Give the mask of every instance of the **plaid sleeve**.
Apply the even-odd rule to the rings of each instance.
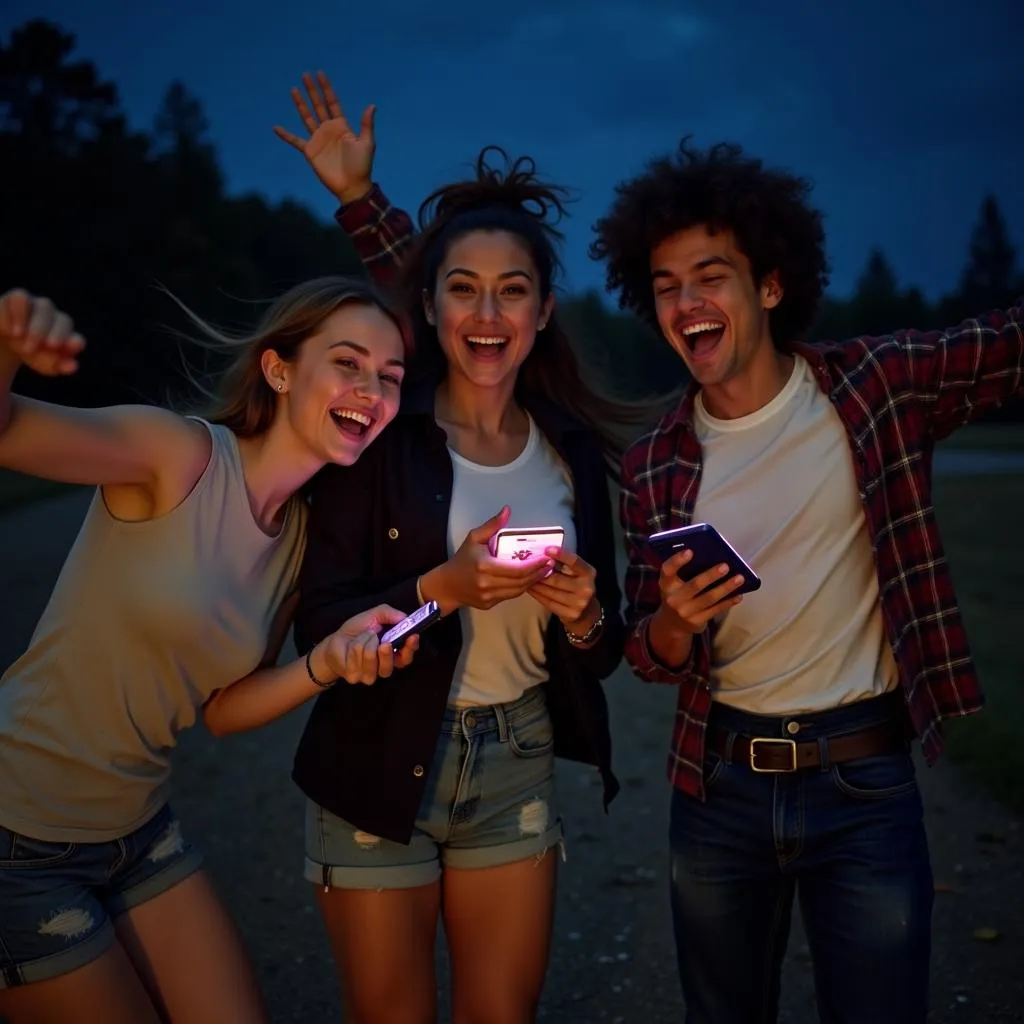
[[[1024,298],[1018,305],[1005,311],[991,312],[944,331],[926,332],[907,332],[897,335],[909,364],[912,386],[916,395],[926,403],[931,418],[933,438],[940,439],[949,435],[954,429],[971,421],[980,413],[994,409],[1015,396],[1024,394]]]
[[[336,220],[352,239],[358,255],[372,278],[379,284],[385,286],[392,284],[402,263],[403,253],[416,235],[412,220],[406,211],[392,205],[378,184],[374,183],[370,191],[363,197],[339,208],[335,215]]]
[[[658,582],[660,568],[645,542],[653,529],[654,515],[649,503],[650,487],[638,485],[638,472],[648,461],[648,444],[641,442],[627,453],[623,464],[620,511],[627,561],[624,585],[626,600],[625,616],[626,634],[624,657],[636,675],[645,682],[676,684],[692,676],[706,657],[703,636],[695,636],[690,655],[683,665],[673,669],[661,662],[648,643],[648,629],[650,618],[660,605],[660,592]]]

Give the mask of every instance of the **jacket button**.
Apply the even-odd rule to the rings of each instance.
[[[391,527],[388,531],[388,535],[390,539],[394,540],[398,538],[399,532],[397,528]]]
[[[413,770],[414,777],[421,778],[424,774],[424,769],[422,765],[416,765]]]

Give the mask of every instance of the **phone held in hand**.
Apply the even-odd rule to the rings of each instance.
[[[685,583],[720,564],[726,564],[729,570],[727,575],[716,581],[713,586],[738,574],[744,577],[744,583],[730,593],[732,597],[760,590],[762,582],[751,567],[712,525],[705,523],[697,523],[692,525],[655,533],[648,538],[648,543],[662,563],[685,547],[693,552],[691,560],[681,568],[678,575]]]
[[[407,639],[412,635],[421,633],[441,617],[440,607],[436,601],[431,600],[383,633],[378,640],[380,644],[390,643],[395,653],[399,652]]]
[[[504,528],[496,532],[489,544],[489,549],[492,556],[500,560],[521,563],[537,560],[546,557],[546,549],[552,547],[561,548],[564,542],[564,529],[558,525],[546,527]]]

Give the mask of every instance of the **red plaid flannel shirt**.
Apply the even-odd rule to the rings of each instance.
[[[411,218],[405,211],[392,205],[376,182],[367,195],[340,208],[335,215],[337,221],[350,237],[362,262],[374,280],[385,287],[393,283],[402,262],[402,254],[415,237],[415,228]]]
[[[885,627],[896,661],[912,722],[929,764],[939,756],[943,745],[941,720],[980,710],[983,699],[935,519],[930,471],[934,444],[979,414],[1024,391],[1024,299],[1021,306],[992,313],[942,332],[912,332],[819,345],[793,344],[790,349],[806,357],[848,432],[854,469],[875,555]],[[648,621],[659,605],[658,564],[644,544],[648,534],[691,523],[701,478],[702,451],[693,429],[693,389],[677,408],[628,450],[623,464],[621,510],[629,561],[625,580],[627,636],[625,657],[641,680],[679,685],[679,694],[668,768],[671,783],[689,794],[703,798],[702,766],[707,722],[712,703],[710,664],[713,624],[695,640],[688,662],[674,670],[659,662],[648,644]]]

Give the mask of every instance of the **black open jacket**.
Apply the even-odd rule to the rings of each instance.
[[[326,466],[312,481],[307,547],[300,577],[300,601],[295,620],[295,644],[302,654],[349,618],[381,602],[407,613],[417,608],[416,579],[448,558],[447,528],[454,476],[445,434],[433,417],[433,388],[422,388],[405,396],[400,413],[352,467]],[[292,778],[308,797],[361,830],[405,844],[411,837],[439,734],[462,641],[459,616],[452,613],[426,631],[412,665],[370,686],[339,683],[316,699],[296,753]],[[620,663],[624,643],[610,495],[600,443],[595,434],[545,398],[525,395],[519,399],[569,468],[574,487],[574,515],[578,554],[596,569],[596,590],[607,620],[598,640],[586,650],[572,646],[554,615],[546,632],[547,700],[552,720],[556,756],[597,766],[603,780],[605,809],[620,789],[611,768],[611,744],[607,704],[601,683]]]

